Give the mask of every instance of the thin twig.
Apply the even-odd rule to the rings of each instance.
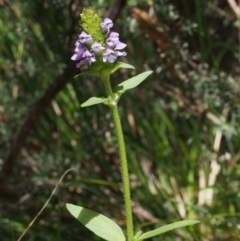
[[[40,215],[44,210],[57,190],[57,189],[61,183],[63,179],[66,175],[68,173],[71,171],[75,171],[78,172],[77,169],[73,168],[71,168],[64,172],[64,173],[59,180],[57,184],[53,190],[47,201],[45,203],[41,209],[30,223],[28,226],[21,235],[18,239],[17,241],[20,241],[28,231]]]

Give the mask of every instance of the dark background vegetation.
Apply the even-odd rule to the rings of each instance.
[[[146,231],[181,219],[200,219],[201,224],[166,234],[153,240],[197,240],[201,241],[216,240],[240,240],[240,230],[240,77],[239,53],[240,29],[240,7],[231,0],[186,0],[126,1],[30,0],[0,0],[0,181],[0,241],[17,240],[45,203],[64,172],[74,166],[79,172],[69,172],[43,212],[22,240],[76,240],[87,241],[100,239],[88,231],[66,211],[65,202],[78,204],[102,213],[124,226],[124,209],[116,141],[108,107],[102,105],[81,109],[80,104],[92,96],[101,96],[105,95],[103,85],[99,79],[83,76],[73,79],[77,71],[70,60],[79,31],[79,15],[83,7],[93,7],[102,16],[108,16],[115,20],[114,31],[120,32],[121,40],[127,43],[127,57],[121,60],[135,66],[136,70],[120,70],[112,76],[112,83],[116,84],[146,70],[154,70],[153,74],[135,90],[130,91],[122,97],[119,105],[124,132],[130,171],[135,227]]]

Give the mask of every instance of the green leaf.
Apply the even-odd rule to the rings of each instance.
[[[123,82],[119,84],[114,88],[114,92],[116,93],[117,92],[123,93],[127,90],[134,88],[144,81],[153,71],[148,71],[143,73],[142,73]]]
[[[129,64],[122,62],[117,62],[117,69],[121,68],[134,69],[135,69],[135,67]],[[115,71],[114,69],[113,73]]]
[[[76,75],[72,78],[75,79],[83,74],[81,73]]]
[[[99,76],[99,69],[95,68],[87,68],[83,70],[82,71],[79,75],[74,76],[74,78],[79,76],[82,75],[86,75]]]
[[[81,70],[81,73],[74,76],[74,79],[82,75],[90,75],[97,76],[101,78],[105,76],[108,76],[113,73],[120,68],[125,68],[134,69],[134,66],[131,65],[126,63],[121,62],[109,63],[105,63],[99,62],[101,63],[94,63],[86,68]]]
[[[87,68],[83,70],[82,69],[81,73],[78,74],[73,77],[73,79],[75,79],[79,77],[79,76],[86,75],[99,76],[99,71],[98,70],[90,69]]]
[[[100,76],[108,76],[116,71],[121,68],[129,68],[134,69],[134,66],[131,65],[126,63],[120,62],[116,62],[112,64],[108,64],[104,63],[102,68],[101,69],[99,73],[100,73]]]
[[[139,240],[142,240],[150,238],[161,234],[175,229],[191,225],[193,225],[200,222],[201,221],[195,220],[184,220],[186,221],[181,221],[177,222],[167,225],[164,226],[151,231],[147,232],[143,234],[139,237]]]
[[[107,99],[105,98],[101,97],[103,98],[96,97],[92,97],[88,99],[88,100],[81,104],[81,107],[85,107],[94,105],[102,103]]]
[[[125,241],[125,237],[123,233],[121,228],[114,222],[110,219],[103,215],[88,209],[78,206],[71,204],[66,204],[66,206],[69,212],[77,219],[87,228],[97,235],[98,236],[108,241]]]

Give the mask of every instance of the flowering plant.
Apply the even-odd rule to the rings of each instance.
[[[131,196],[130,190],[127,159],[122,129],[117,106],[120,97],[124,92],[137,86],[147,78],[153,71],[147,71],[122,82],[112,89],[110,82],[110,75],[120,68],[135,68],[127,63],[116,62],[118,57],[128,55],[122,50],[127,46],[119,40],[119,33],[109,31],[113,26],[113,21],[106,17],[103,22],[93,9],[83,9],[81,16],[81,26],[83,30],[80,34],[75,46],[75,52],[71,59],[77,61],[76,68],[85,67],[79,75],[86,74],[94,75],[101,78],[105,86],[107,97],[92,97],[80,106],[85,107],[102,103],[110,107],[113,119],[117,137],[120,157],[123,186],[123,194],[125,203],[126,215],[127,241],[141,241],[172,230],[178,228],[198,223],[200,221],[194,220],[189,220],[176,222],[145,233],[140,231],[134,234],[132,217]],[[82,223],[87,228],[102,238],[108,241],[125,241],[126,239],[123,231],[114,221],[103,215],[83,207],[70,204],[65,205],[70,213]]]

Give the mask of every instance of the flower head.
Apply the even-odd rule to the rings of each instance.
[[[106,18],[102,21],[96,14],[93,10],[89,9],[84,9],[81,15],[81,25],[84,31],[79,34],[79,38],[76,42],[75,47],[75,52],[71,59],[77,61],[76,67],[78,68],[84,65],[90,65],[94,62],[99,61],[103,63],[114,63],[118,56],[126,56],[126,52],[122,51],[127,45],[119,41],[119,34],[116,32],[110,32],[110,28],[114,27],[111,19]]]

